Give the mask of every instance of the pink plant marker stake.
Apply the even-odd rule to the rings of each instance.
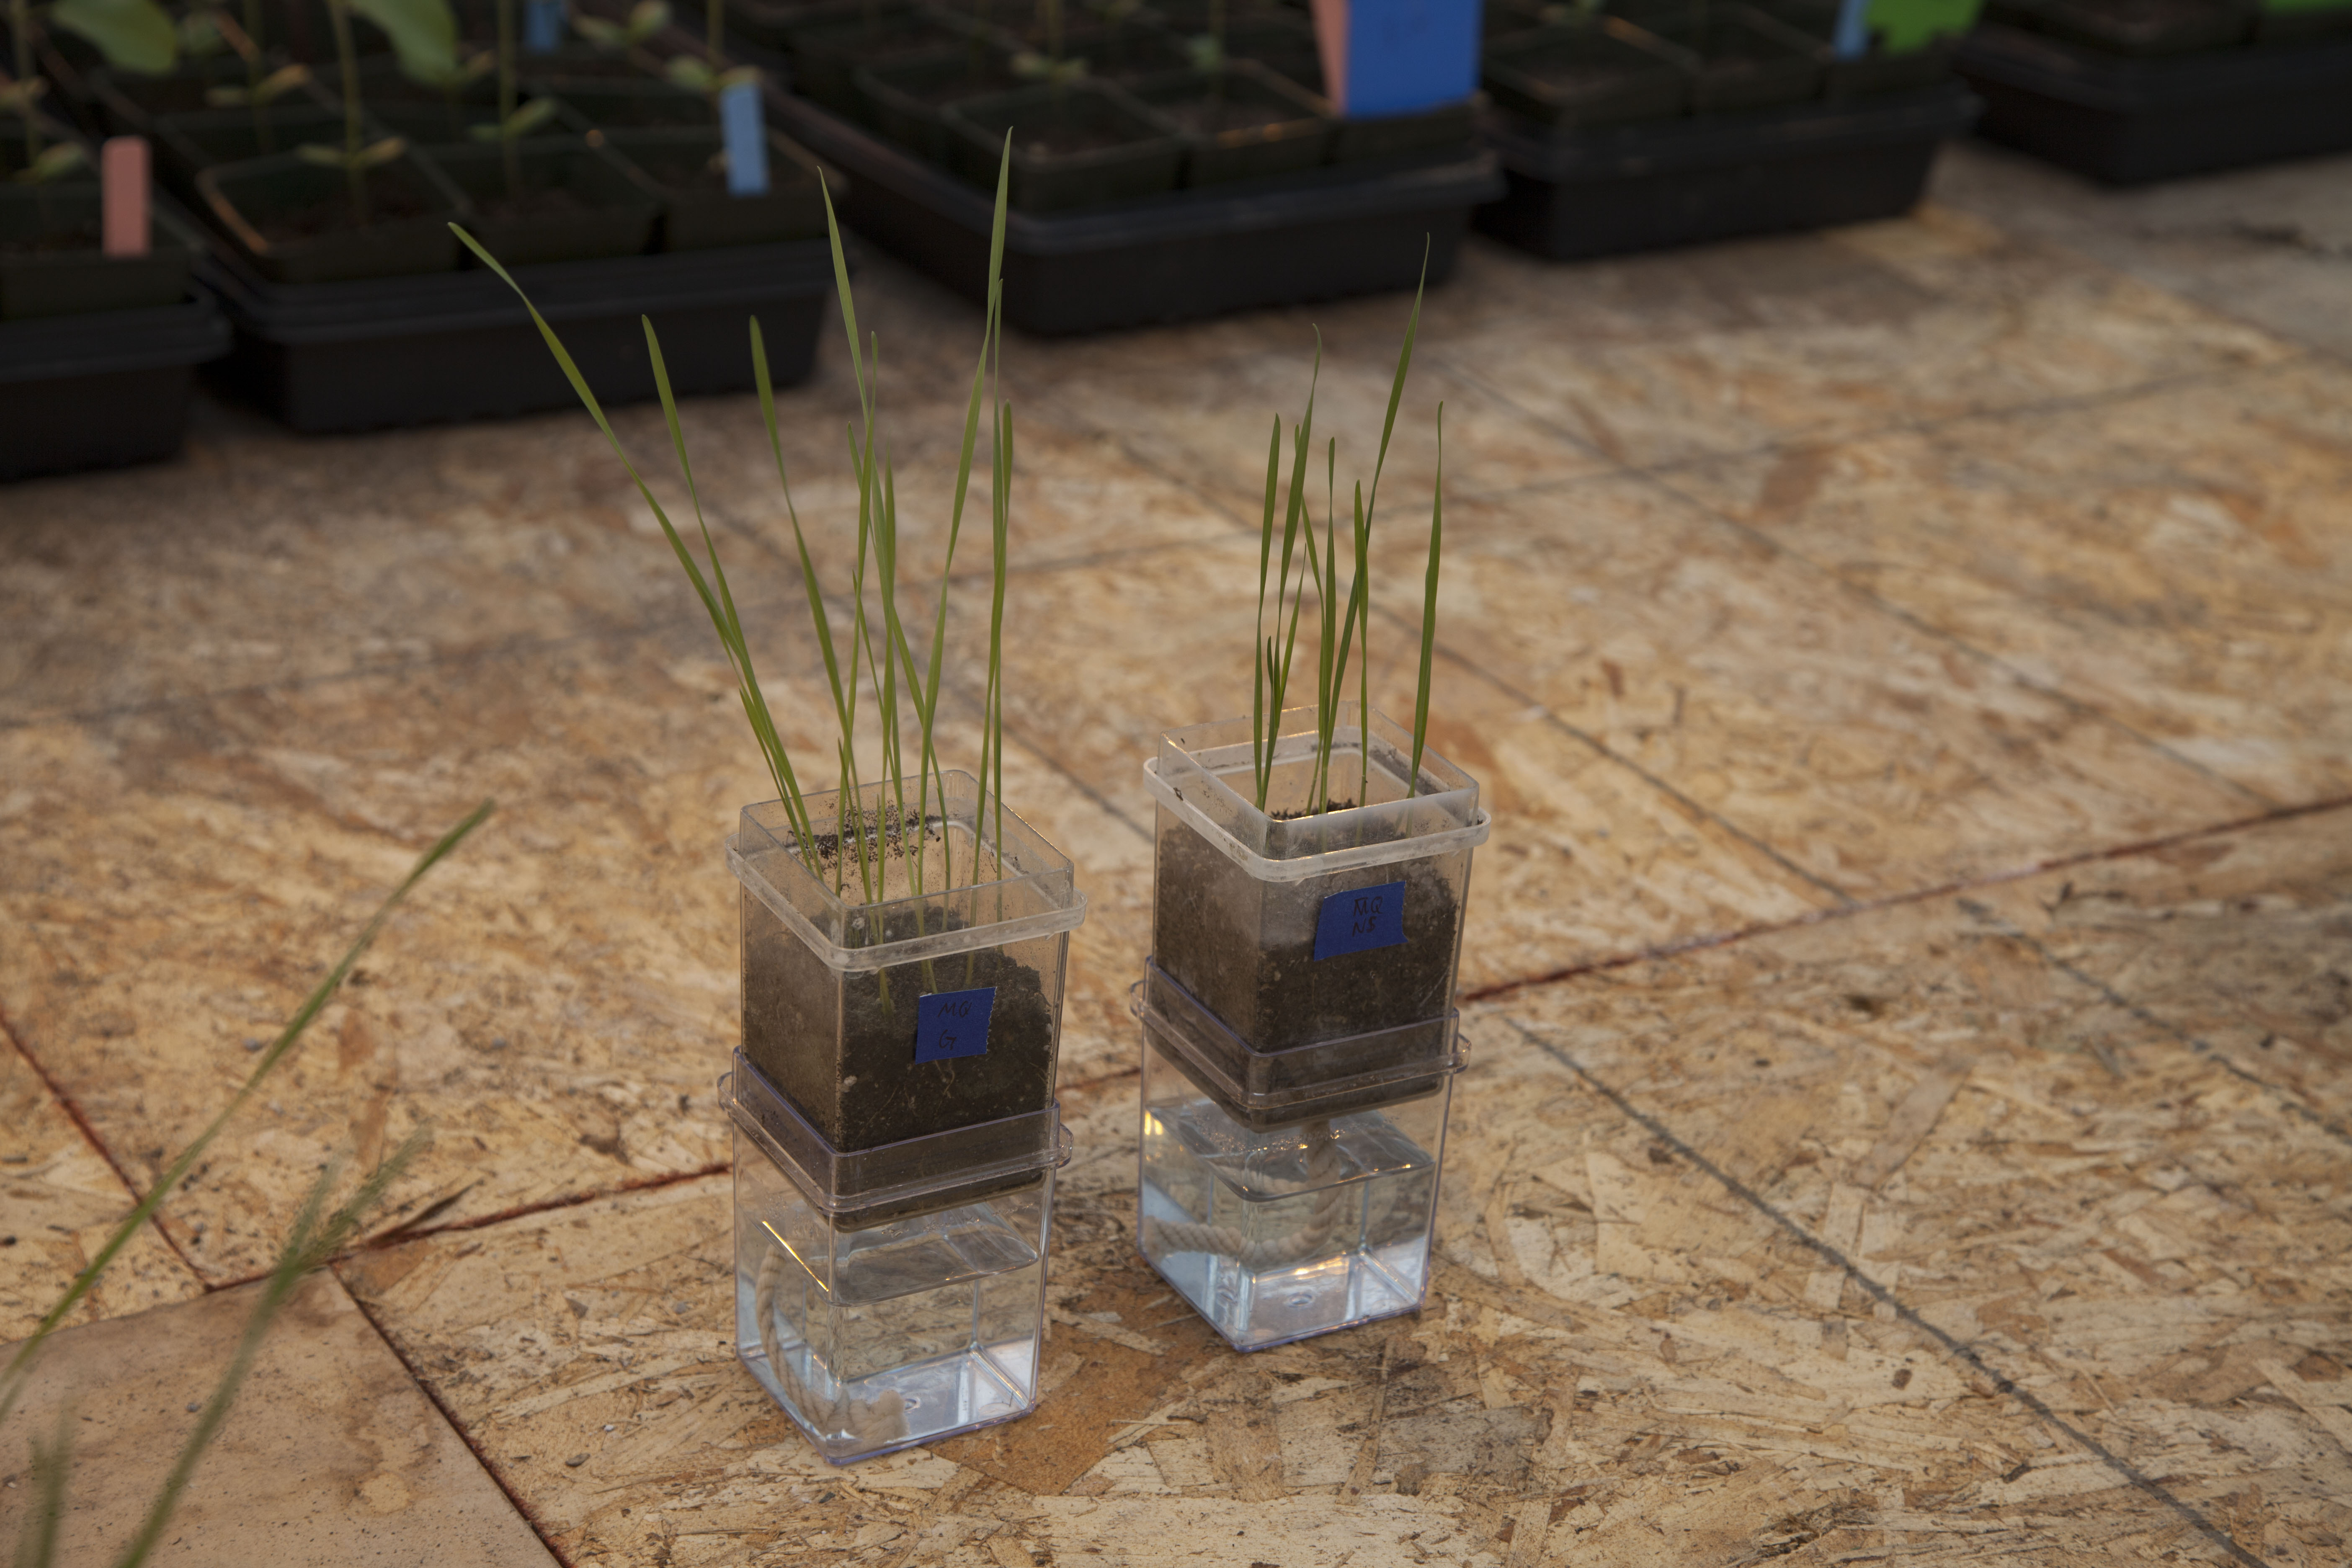
[[[108,139],[101,145],[102,251],[109,258],[145,257],[151,250],[150,190],[150,147],[144,138],[134,136],[120,136]]]

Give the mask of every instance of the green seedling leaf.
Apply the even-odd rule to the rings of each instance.
[[[0,110],[24,114],[29,113],[47,92],[49,85],[44,78],[34,77],[0,87]]]
[[[16,1352],[0,1376],[0,1421],[4,1421],[23,1392],[26,1376],[47,1339],[85,1297],[122,1248],[186,1177],[233,1118],[253,1099],[265,1080],[290,1056],[305,1033],[379,935],[397,907],[423,879],[466,839],[494,811],[494,803],[486,800],[429,847],[381,904],[334,967],[306,999],[259,1058],[229,1103],[175,1159],[142,1200],[116,1227],[96,1255]]]
[[[307,163],[316,166],[341,169],[347,167],[347,155],[341,148],[315,143],[302,143],[294,149],[295,155]]]
[[[626,47],[631,40],[621,26],[602,18],[576,15],[571,18],[573,31],[594,47],[605,50],[618,50]]]
[[[208,11],[197,11],[182,17],[178,25],[180,47],[184,57],[190,58],[208,58],[220,53],[226,46],[226,40],[214,14]]]
[[[1075,81],[1088,75],[1088,60],[1084,58],[1071,58],[1057,61],[1042,53],[1033,50],[1024,50],[1014,54],[1010,62],[1010,68],[1015,76],[1024,79],[1051,83]]]
[[[669,81],[688,90],[704,93],[714,90],[717,79],[716,75],[705,62],[690,57],[680,56],[670,58],[664,70]]]
[[[1213,72],[1223,68],[1226,61],[1226,52],[1221,40],[1213,35],[1204,34],[1186,38],[1184,47],[1192,68],[1197,70]]]
[[[1430,542],[1428,547],[1410,775],[1407,791],[1408,798],[1418,794],[1431,698],[1443,539],[1443,402],[1439,403],[1436,413],[1436,474],[1433,489]]]
[[[16,173],[12,177],[15,181],[35,184],[50,183],[77,169],[86,166],[89,160],[85,151],[79,143],[58,143],[44,149],[29,166]]]
[[[173,68],[179,54],[179,32],[169,14],[152,0],[59,0],[50,12],[50,21],[93,45],[113,67],[159,75]]]
[[[311,79],[310,67],[297,63],[285,66],[271,73],[254,88],[229,86],[215,87],[206,90],[206,102],[216,107],[241,107],[248,105],[267,105]]]
[[[351,11],[379,27],[392,42],[403,71],[422,83],[438,86],[456,68],[457,33],[447,0],[344,0]]]
[[[559,107],[553,98],[539,98],[523,104],[499,124],[473,126],[469,133],[474,139],[486,142],[520,139],[555,117]]]
[[[671,8],[666,0],[639,0],[629,13],[626,26],[626,39],[632,44],[643,42],[669,25],[672,16]]]
[[[404,138],[395,136],[384,138],[362,149],[349,160],[352,166],[361,169],[373,168],[398,159],[406,150],[407,144]]]

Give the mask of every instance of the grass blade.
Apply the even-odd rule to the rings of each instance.
[[[1444,403],[1438,404],[1436,418],[1437,458],[1421,633],[1421,643],[1408,797],[1417,794],[1425,743],[1432,687],[1434,643],[1443,540],[1443,421]]]
[[[0,1420],[4,1420],[21,1395],[31,1364],[47,1339],[79,1302],[141,1226],[144,1225],[200,1160],[231,1119],[255,1096],[264,1080],[284,1061],[381,931],[390,916],[414,887],[491,814],[495,803],[484,801],[422,855],[402,882],[386,897],[334,967],[305,1000],[268,1047],[227,1105],[176,1158],[149,1193],[112,1233],[99,1252],[17,1350],[0,1379],[6,1390],[0,1396]]]

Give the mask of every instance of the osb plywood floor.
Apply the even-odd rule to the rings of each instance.
[[[1367,465],[1404,303],[1383,299],[1085,342],[1009,345],[1021,446],[1011,619],[1009,794],[1078,863],[1094,914],[1076,942],[1061,1092],[1078,1143],[1055,1226],[1045,1405],[1027,1422],[843,1471],[818,1463],[728,1353],[727,1148],[711,1087],[734,1037],[733,893],[718,840],[764,784],[699,608],[584,416],[322,441],[210,407],[179,464],[0,492],[0,1332],[20,1334],[212,1109],[418,847],[486,795],[499,815],[415,896],[289,1069],[93,1295],[0,1451],[0,1535],[23,1513],[26,1442],[69,1402],[85,1421],[68,1546],[94,1561],[167,1462],[245,1299],[320,1162],[432,1128],[434,1148],[396,1196],[411,1227],[345,1259],[292,1312],[163,1553],[176,1563],[1246,1564],[2343,1563],[2352,1541],[2352,380],[2344,252],[2246,238],[2352,223],[2352,163],[2200,182],[2156,204],[2104,197],[2000,155],[1961,148],[1908,221],[1563,269],[1480,243],[1429,307],[1388,497],[1377,679],[1408,703],[1433,405],[1446,403],[1448,541],[1435,743],[1484,779],[1496,826],[1478,863],[1465,975],[1472,1062],[1456,1099],[1433,1299],[1422,1314],[1242,1359],[1169,1298],[1132,1252],[1135,1043],[1122,1002],[1148,942],[1142,759],[1160,728],[1246,707],[1255,520],[1269,417],[1297,411],[1321,327],[1321,424]],[[785,521],[749,399],[689,408],[698,475],[782,705],[810,744],[820,703]],[[859,292],[880,335],[910,556],[933,561],[975,319],[940,291],[876,258]],[[824,568],[846,571],[840,423],[853,403],[835,335],[814,385],[785,396],[786,455]],[[978,689],[959,681],[949,754],[971,754]],[[634,410],[619,427],[657,459],[658,416]]]

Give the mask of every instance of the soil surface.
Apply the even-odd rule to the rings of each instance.
[[[1066,157],[1114,149],[1131,143],[1136,138],[1101,124],[1064,119],[1039,123],[1024,122],[1013,127],[1019,150],[1030,157]]]
[[[308,205],[275,212],[253,226],[272,244],[285,244],[374,226],[429,216],[436,208],[422,193],[405,183],[388,184],[371,179],[367,187],[368,205],[366,222],[360,222],[347,190],[339,187],[331,196]]]
[[[1205,98],[1171,102],[1156,100],[1152,105],[1192,134],[1213,137],[1230,132],[1260,130],[1285,124],[1307,118],[1303,113],[1289,112],[1264,102],[1226,97],[1213,101]]]
[[[525,221],[570,217],[600,211],[599,205],[564,185],[527,188],[518,196],[507,194],[502,188],[494,194],[474,197],[476,209],[483,217],[512,221]]]
[[[748,892],[742,898],[742,1018],[744,1052],[838,1150],[864,1149],[1042,1109],[1053,1100],[1058,1037],[1056,1010],[1034,969],[1002,948],[985,948],[925,963],[901,963],[876,972],[836,973]],[[923,994],[995,987],[985,1054],[920,1063],[915,1061],[917,1001]],[[893,916],[882,932],[885,942],[961,929],[968,922],[954,911],[932,907],[919,932],[910,911]],[[885,900],[904,894],[904,887],[885,886]]]
[[[1316,960],[1313,910],[1284,928],[1239,916],[1259,909],[1258,888],[1247,875],[1187,826],[1161,837],[1154,881],[1154,949],[1159,964],[1255,1049],[1269,1051],[1395,1027],[1438,1016],[1450,1007],[1462,913],[1449,881],[1439,871],[1450,856],[1330,877],[1329,890],[1404,881],[1403,944]],[[1289,886],[1267,886],[1271,897],[1298,897]]]
[[[101,247],[102,237],[100,225],[95,218],[87,221],[48,228],[31,237],[0,239],[0,256],[28,258],[51,256],[76,251],[98,252]]]

